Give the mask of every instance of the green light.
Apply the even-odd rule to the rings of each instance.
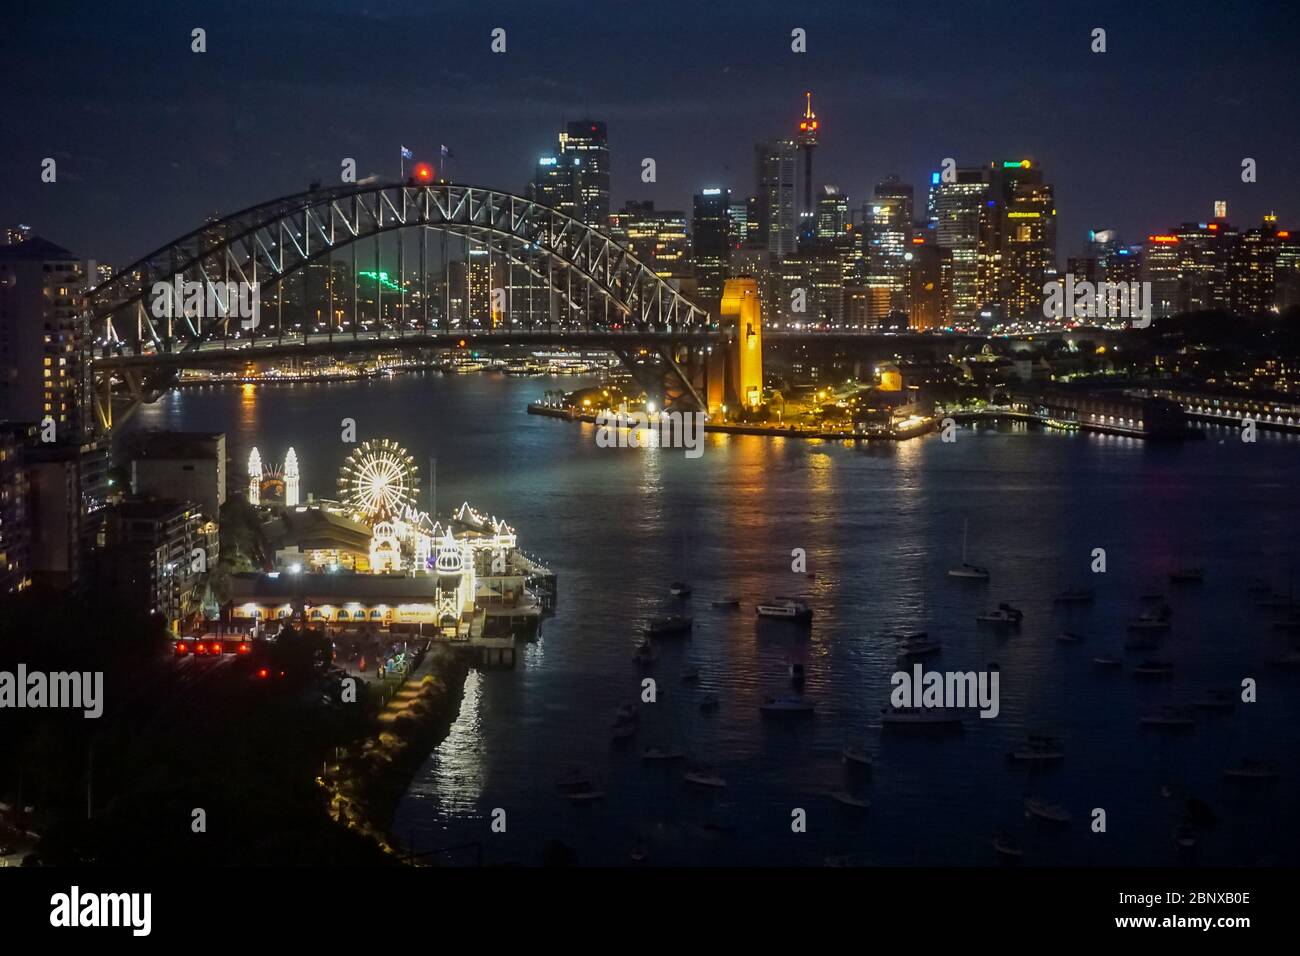
[[[360,277],[374,280],[386,288],[396,291],[401,291],[402,287],[397,283],[393,282],[386,271],[375,272],[373,271],[360,271],[356,274]]]
[[[1030,168],[1030,161],[1026,159],[1027,160],[1015,161],[1004,161],[1003,166],[1005,168]]]

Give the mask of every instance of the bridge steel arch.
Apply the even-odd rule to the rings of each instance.
[[[427,184],[369,183],[313,190],[269,201],[211,222],[143,257],[91,292],[88,305],[95,344],[94,357],[105,369],[134,356],[136,370],[116,369],[136,401],[150,399],[138,360],[150,356],[210,365],[234,354],[255,359],[259,346],[287,347],[381,339],[399,347],[403,339],[430,341],[430,333],[484,332],[469,322],[467,305],[464,323],[453,323],[447,310],[432,320],[423,239],[420,244],[420,269],[424,286],[419,317],[407,314],[405,285],[397,319],[384,318],[381,292],[377,288],[375,321],[365,325],[358,314],[355,285],[350,328],[336,327],[333,314],[323,334],[304,318],[299,328],[287,330],[282,316],[286,281],[347,246],[403,230],[430,230],[464,238],[466,249],[487,249],[490,275],[493,254],[535,278],[548,297],[546,330],[561,340],[565,332],[627,333],[630,347],[638,335],[701,343],[719,338],[716,321],[607,235],[541,203],[500,190],[444,182]],[[275,289],[277,316],[272,324],[264,313],[259,326],[250,328],[215,296],[222,314],[208,315],[176,308],[170,298],[154,299],[157,283],[173,286],[178,280],[210,290],[229,282],[257,283],[261,293]],[[101,426],[111,425],[111,372],[104,371],[95,389]],[[550,295],[563,302],[563,318],[552,323]],[[671,346],[655,345],[670,366],[675,366]],[[535,334],[539,327],[531,314],[520,330]],[[508,311],[508,332],[514,329],[513,308]],[[399,243],[399,276],[406,243]]]

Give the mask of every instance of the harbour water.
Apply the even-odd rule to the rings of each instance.
[[[194,389],[171,393],[140,412],[132,427],[223,430],[235,462],[255,443],[269,462],[296,448],[304,489],[329,498],[348,447],[340,441],[341,418],[356,419],[358,439],[393,437],[422,465],[437,456],[437,507],[442,513],[465,500],[514,524],[525,547],[559,575],[559,605],[514,669],[470,673],[459,718],[414,780],[397,816],[396,834],[419,852],[454,846],[439,861],[538,864],[549,841],[561,841],[582,864],[624,864],[640,842],[651,864],[820,865],[830,856],[861,864],[994,864],[993,833],[1013,833],[1030,864],[1300,864],[1300,774],[1300,669],[1270,665],[1289,640],[1245,588],[1258,575],[1285,594],[1300,563],[1294,482],[1300,439],[1266,434],[1246,445],[1229,429],[1207,430],[1207,441],[1167,444],[1015,428],[962,429],[950,445],[937,437],[866,445],[709,434],[699,459],[672,449],[597,448],[593,428],[524,414],[524,406],[559,380],[427,374],[364,382]],[[951,734],[921,735],[880,728],[899,634],[919,630],[943,642],[927,670],[1000,670],[1000,714]],[[1188,704],[1208,689],[1236,690],[1246,676],[1257,680],[1259,701],[1224,714],[1197,712],[1195,729],[1181,733],[1139,726],[1139,715],[1160,704]],[[1174,610],[1172,630],[1156,651],[1125,651],[1125,627],[1150,591],[1161,592]],[[682,608],[696,619],[692,637],[661,644],[661,658],[645,671],[631,660],[645,619]],[[761,719],[761,698],[789,691],[788,664],[802,662],[817,716],[800,722]],[[703,791],[681,780],[682,763],[644,762],[640,749],[657,744],[680,748],[727,779],[725,791]],[[817,613],[810,632],[755,621],[753,603],[775,594],[806,598]],[[1030,732],[1062,740],[1065,759],[1049,770],[1028,770],[1005,757]],[[613,743],[609,731],[616,706],[638,699],[645,675],[657,679],[660,700],[640,707],[640,730],[629,742]],[[1172,840],[1190,796],[1207,802],[1218,818],[1188,850]],[[574,764],[588,768],[606,797],[589,805],[573,805],[555,783]],[[1254,786],[1224,780],[1222,769],[1247,757],[1271,760],[1283,778]],[[1020,631],[1004,635],[976,624],[975,615],[1008,600],[1026,614]],[[970,561],[990,567],[990,582],[953,581],[944,572],[961,561],[962,521],[969,521]],[[1024,818],[1024,801],[1032,796],[1063,805],[1074,819],[1063,828]],[[1130,670],[1146,656],[1173,660],[1173,678],[1145,681]],[[863,745],[876,756],[871,771],[850,770],[840,758],[845,744]],[[1096,588],[1093,604],[1056,606],[1052,596],[1070,585]],[[1203,584],[1171,585],[1168,573],[1193,562],[1204,569]],[[867,811],[840,806],[825,794],[840,789],[871,800]],[[682,602],[667,593],[672,580],[690,580],[694,595]],[[741,610],[713,610],[710,600],[735,594]],[[1106,549],[1106,574],[1089,572],[1095,548]],[[793,549],[806,551],[808,574],[791,571]],[[794,809],[807,810],[807,833],[791,832]],[[1090,829],[1094,807],[1106,811],[1105,833]],[[489,826],[496,808],[506,811],[504,834]],[[1093,657],[1122,657],[1123,667],[1100,668]],[[711,713],[697,705],[707,691],[721,700]],[[697,684],[680,680],[687,666],[701,670]],[[1056,640],[1063,630],[1083,636],[1077,645]]]

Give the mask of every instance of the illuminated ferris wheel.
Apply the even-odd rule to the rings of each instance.
[[[371,518],[401,515],[408,505],[414,505],[418,491],[417,478],[418,470],[413,459],[401,445],[389,439],[366,440],[353,450],[340,470],[338,484],[341,502]]]

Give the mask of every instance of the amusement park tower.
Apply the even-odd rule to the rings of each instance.
[[[799,133],[796,141],[802,154],[804,178],[803,202],[800,211],[800,226],[799,233],[801,239],[815,235],[816,229],[816,210],[813,202],[812,185],[812,162],[813,152],[818,143],[819,124],[811,105],[811,92],[806,92],[806,109],[799,121]]]

